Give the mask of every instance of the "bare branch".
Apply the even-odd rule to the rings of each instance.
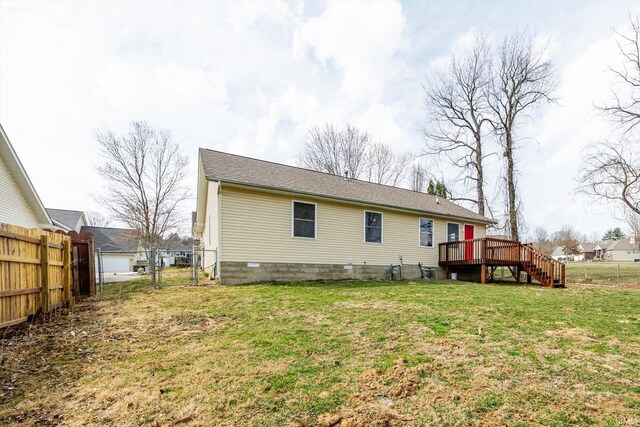
[[[95,137],[100,147],[100,154],[104,162],[98,169],[99,174],[109,183],[105,193],[99,199],[109,210],[114,218],[121,221],[134,230],[146,249],[155,248],[168,232],[178,230],[183,222],[177,211],[180,203],[187,199],[188,191],[183,181],[187,174],[188,158],[182,154],[178,145],[173,142],[168,131],[156,131],[145,122],[131,122],[131,129],[127,134],[119,135],[108,129],[96,133]]]
[[[429,125],[424,131],[427,148],[425,154],[439,156],[447,160],[454,166],[462,170],[475,187],[476,199],[470,199],[477,205],[479,214],[485,215],[486,201],[483,161],[487,154],[483,153],[485,147],[483,126],[491,122],[490,115],[491,111],[487,102],[487,93],[489,89],[491,65],[489,58],[489,48],[484,37],[479,37],[472,48],[460,57],[452,56],[450,65],[442,72],[433,72],[424,85],[425,101]]]
[[[505,173],[506,187],[507,211],[510,237],[517,240],[522,230],[519,195],[517,189],[517,174],[514,153],[516,146],[515,134],[529,112],[534,110],[538,105],[555,101],[551,94],[555,91],[558,83],[558,77],[551,62],[544,59],[545,49],[534,49],[532,36],[522,33],[513,33],[505,38],[498,51],[498,62],[491,89],[488,93],[488,102],[495,118],[494,128],[500,140],[506,165]]]

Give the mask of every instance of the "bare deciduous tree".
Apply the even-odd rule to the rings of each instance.
[[[411,190],[418,192],[425,192],[427,187],[428,179],[428,174],[426,169],[424,165],[420,162],[414,162],[411,167],[409,179],[409,186]]]
[[[169,131],[165,130],[156,131],[145,121],[133,121],[129,132],[119,135],[108,129],[96,132],[95,138],[99,144],[101,157],[104,163],[98,167],[98,172],[107,182],[105,193],[98,199],[110,210],[112,217],[123,222],[133,229],[146,249],[156,248],[167,232],[178,230],[184,221],[178,213],[180,203],[188,198],[188,191],[183,181],[187,173],[188,158],[181,153],[179,145],[172,140]]]
[[[330,173],[336,175],[341,175],[348,173],[351,178],[360,178],[367,173],[366,169],[369,148],[371,144],[371,138],[369,134],[351,126],[347,126],[346,130],[342,131],[337,130],[333,125],[328,124],[323,128],[315,127],[309,131],[306,140],[303,150],[298,156],[297,161],[300,166],[319,171]]]
[[[570,226],[564,226],[558,231],[553,234],[553,240],[555,244],[562,247],[565,255],[574,255],[579,253],[580,237],[578,233]]]
[[[380,142],[373,142],[370,134],[348,125],[345,130],[338,130],[332,125],[328,124],[323,128],[315,127],[309,131],[303,150],[297,157],[298,165],[314,170],[340,175],[348,174],[350,178],[362,179],[381,184],[397,186],[403,181],[412,157],[409,153],[401,154],[395,153],[391,147]]]
[[[637,127],[640,123],[640,24],[637,16],[630,19],[630,35],[618,33],[618,45],[623,61],[619,68],[612,68],[615,79],[613,89],[613,102],[598,108],[614,122],[621,133],[619,141],[603,142],[589,147],[584,156],[580,174],[578,191],[596,198],[614,202],[613,207],[619,207],[640,215],[640,134]]]
[[[411,160],[411,156],[407,153],[403,154],[396,154],[391,147],[382,143],[378,142],[373,144],[369,147],[368,154],[367,165],[368,181],[393,186],[398,186],[404,179],[406,175],[407,167]]]
[[[577,190],[596,198],[616,202],[614,206],[621,205],[640,215],[640,153],[636,143],[628,143],[624,141],[620,143],[612,143],[606,142],[595,145],[589,148],[584,156],[579,179],[581,183]]]
[[[505,160],[505,176],[507,207],[507,222],[511,238],[518,240],[520,234],[519,219],[520,201],[517,189],[517,177],[515,151],[517,147],[516,132],[530,111],[543,102],[553,102],[552,94],[557,85],[557,75],[551,62],[545,59],[545,49],[535,49],[532,36],[521,33],[513,33],[505,38],[498,51],[498,61],[489,98],[489,103],[494,114],[495,128],[500,140]]]
[[[610,117],[625,134],[633,131],[640,123],[640,20],[638,16],[629,18],[630,24],[629,34],[615,31],[618,37],[617,46],[622,58],[622,64],[615,68],[610,66],[610,71],[614,74],[615,80],[612,90],[612,101],[598,108]]]
[[[431,125],[424,131],[427,144],[427,154],[443,156],[461,171],[462,181],[473,183],[476,196],[470,199],[477,207],[480,214],[485,216],[486,200],[484,187],[485,183],[483,162],[486,157],[492,154],[485,149],[486,143],[483,138],[485,125],[490,123],[490,111],[487,94],[490,86],[490,75],[491,69],[488,46],[484,38],[477,38],[473,48],[459,57],[453,56],[450,65],[443,72],[435,72],[423,86],[425,93],[426,109]]]
[[[640,249],[640,215],[634,212],[630,211],[627,214],[627,223],[629,227],[630,231],[630,236],[638,249]]]
[[[97,227],[107,227],[111,225],[111,221],[105,216],[99,212],[95,211],[85,211],[85,217],[87,221],[87,225]]]
[[[536,248],[549,256],[553,252],[554,248],[554,243],[550,238],[548,231],[542,227],[537,227],[533,230],[532,239],[533,243]]]

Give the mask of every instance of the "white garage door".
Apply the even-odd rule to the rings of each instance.
[[[130,267],[130,257],[126,256],[103,255],[103,271],[107,273],[126,272],[133,271]]]

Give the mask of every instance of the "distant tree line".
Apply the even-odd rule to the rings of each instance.
[[[572,226],[566,225],[559,230],[550,233],[542,227],[536,227],[530,237],[532,242],[538,249],[547,254],[551,254],[556,247],[562,247],[565,255],[574,255],[580,253],[580,244],[589,243],[595,244],[605,240],[619,240],[627,238],[627,234],[619,227],[612,228],[601,234],[596,232],[589,234],[582,233],[576,230]],[[640,233],[632,230],[631,235],[637,237],[640,241]]]

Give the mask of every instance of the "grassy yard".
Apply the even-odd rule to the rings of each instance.
[[[150,291],[144,278],[133,282],[110,285],[104,296],[79,304],[69,317],[58,317],[48,324],[25,325],[2,340],[0,416],[1,425],[228,425],[283,426],[496,425],[584,425],[637,426],[640,422],[640,292],[628,289],[581,286],[555,290],[531,286],[487,285],[446,282],[360,282],[200,287],[176,286]]]
[[[640,263],[630,262],[617,262],[594,261],[590,262],[571,262],[566,264],[566,275],[568,283],[587,283],[618,284],[618,266],[619,268],[619,283],[623,284],[640,286]]]

